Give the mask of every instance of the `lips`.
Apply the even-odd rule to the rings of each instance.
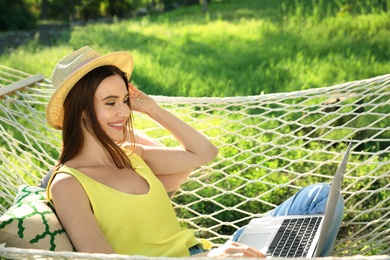
[[[109,126],[117,130],[121,130],[123,129],[123,125],[125,124],[121,123],[108,123]]]
[[[111,126],[117,127],[121,127],[124,125],[122,124],[108,124]]]

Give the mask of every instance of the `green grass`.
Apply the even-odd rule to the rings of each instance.
[[[74,49],[88,44],[103,53],[120,50],[127,50],[133,54],[135,61],[135,69],[131,81],[150,94],[181,96],[232,96],[282,92],[321,87],[372,77],[389,73],[388,61],[390,57],[390,14],[381,12],[374,12],[361,5],[349,12],[340,11],[343,7],[327,5],[320,1],[316,4],[309,5],[301,1],[235,1],[215,2],[210,5],[209,13],[203,14],[201,6],[179,9],[170,13],[146,17],[134,20],[117,22],[109,25],[98,24],[75,28],[71,33],[58,41],[58,46],[45,47],[33,42],[1,56],[0,63],[15,68],[32,73],[42,73],[49,77],[52,68],[59,59]]]

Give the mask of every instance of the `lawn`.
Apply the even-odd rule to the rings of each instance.
[[[74,49],[88,44],[103,53],[125,49],[133,54],[135,61],[135,69],[131,80],[149,94],[180,96],[232,96],[282,92],[329,86],[334,84],[368,78],[389,73],[390,45],[390,15],[362,4],[347,9],[343,6],[325,4],[321,1],[274,1],[230,0],[210,3],[208,14],[202,12],[202,6],[183,8],[164,14],[148,16],[142,18],[115,22],[111,24],[93,24],[83,27],[75,27],[58,40],[56,45],[48,47],[33,41],[29,44],[10,51],[0,56],[0,63],[30,73],[42,73],[49,78],[52,69],[58,60]]]

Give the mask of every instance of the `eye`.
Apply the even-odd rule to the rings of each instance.
[[[113,101],[109,102],[106,102],[106,105],[109,106],[114,106],[115,104],[115,102]]]
[[[130,102],[129,98],[126,98],[123,102],[123,103],[127,104],[131,103]]]

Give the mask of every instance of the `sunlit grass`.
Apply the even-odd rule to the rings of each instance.
[[[130,51],[135,59],[135,67],[132,79],[134,83],[148,93],[159,95],[190,96],[231,96],[281,92],[329,86],[339,83],[372,77],[389,73],[390,16],[386,13],[344,13],[320,1],[312,7],[295,0],[296,5],[287,4],[282,1],[222,1],[210,4],[208,13],[203,13],[200,6],[180,9],[170,13],[133,20],[116,22],[108,25],[98,24],[74,28],[68,40],[49,48],[33,43],[15,50],[0,57],[0,63],[32,73],[42,73],[50,77],[52,68],[59,59],[74,49],[88,44],[103,53],[120,50]]]

